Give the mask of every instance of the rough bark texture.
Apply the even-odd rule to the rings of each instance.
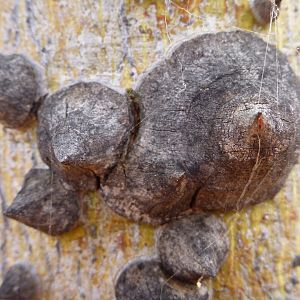
[[[185,211],[192,209],[234,210],[272,198],[279,190],[297,159],[296,149],[300,139],[299,124],[300,105],[299,82],[291,69],[285,56],[251,33],[235,31],[202,35],[183,42],[175,50],[143,76],[137,85],[136,91],[140,100],[141,118],[138,134],[125,160],[109,174],[108,180],[102,184],[103,197],[110,207],[119,213],[134,220],[154,223],[163,223]],[[276,77],[278,66],[280,64],[280,76]],[[277,94],[277,83],[280,88]]]
[[[32,266],[28,264],[23,263],[19,263],[14,265],[9,269],[5,275],[1,286],[0,287],[0,299],[5,300],[35,300],[40,294],[40,280]]]
[[[37,103],[38,99],[42,96],[41,79],[36,68],[28,59],[21,55],[16,54],[8,55],[4,55],[0,54],[0,122],[6,126],[12,128],[16,128],[25,126],[33,116],[34,107]]]
[[[98,188],[98,180],[97,175],[102,180],[110,169],[114,167],[124,151],[124,147],[127,141],[131,122],[129,108],[125,96],[99,83],[93,82],[87,83],[81,82],[61,90],[46,98],[38,112],[38,141],[41,154],[43,160],[66,180],[73,185],[75,189],[85,190],[94,190]]]
[[[183,42],[167,57],[158,63],[140,79],[135,90],[130,95],[136,108],[135,119],[130,112],[130,105],[124,96],[98,83],[79,83],[56,93],[45,99],[39,111],[38,139],[43,160],[58,173],[80,190],[97,190],[98,177],[105,200],[113,210],[134,220],[155,224],[164,222],[185,212],[200,209],[221,210],[239,210],[245,206],[258,203],[274,197],[283,184],[298,156],[296,152],[300,137],[300,84],[290,67],[287,58],[277,50],[253,34],[241,31],[201,35]]]
[[[135,1],[106,0],[64,1],[44,0],[28,1],[0,0],[0,48],[3,53],[23,52],[44,67],[49,90],[53,92],[81,80],[95,81],[100,76],[106,81],[127,88],[136,80],[136,76],[160,59],[170,42],[192,33],[220,31],[237,27],[258,32],[265,39],[278,46],[287,55],[294,70],[300,75],[300,60],[296,50],[299,46],[300,36],[299,18],[300,4],[298,0],[284,0],[282,4],[277,26],[278,32],[268,35],[267,28],[257,27],[248,0],[215,0],[165,1],[157,0]],[[155,255],[155,230],[149,225],[138,225],[116,215],[95,194],[85,198],[88,209],[83,226],[58,238],[51,237],[0,215],[0,272],[2,280],[8,268],[17,261],[28,261],[34,264],[43,282],[43,300],[84,300],[114,300],[114,280],[120,268],[137,256]],[[231,213],[223,216],[228,226],[231,244],[228,257],[216,278],[207,285],[214,300],[266,300],[299,299],[300,286],[297,282],[300,278],[300,267],[293,267],[294,258],[300,254],[300,209],[299,186],[300,170],[298,164],[292,171],[284,187],[273,201],[268,201],[240,212],[233,219]],[[8,206],[21,188],[26,173],[33,167],[42,166],[37,149],[34,129],[25,132],[6,130],[0,125],[0,200],[2,208]]]
[[[273,22],[279,15],[279,10],[281,2],[281,0],[249,0],[251,8],[253,12],[253,14],[258,23],[259,23],[263,25],[269,24],[269,23],[272,17]]]
[[[64,187],[61,182],[53,172],[47,169],[32,169],[25,177],[24,183],[22,188],[10,206],[4,211],[4,215],[51,235],[58,235],[74,229],[79,222],[80,210],[80,202],[79,195],[75,192],[71,191],[66,183]]]
[[[215,277],[226,258],[229,248],[229,239],[227,233],[227,229],[224,223],[217,218],[207,214],[192,216],[174,221],[164,226],[159,234],[157,244],[158,253],[163,269],[173,278],[183,281],[195,284],[201,278]]]
[[[162,272],[159,262],[154,259],[138,259],[126,266],[117,279],[115,290],[116,300],[147,300],[151,299],[156,300],[160,299],[167,300],[209,300],[208,290],[205,286],[201,286],[201,288],[187,284],[183,285],[178,282],[176,282],[171,278],[167,276]]]

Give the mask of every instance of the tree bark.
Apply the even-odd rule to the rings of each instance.
[[[300,10],[299,0],[282,0],[280,15],[272,34],[268,35],[268,26],[264,28],[256,24],[248,2],[244,0],[206,0],[174,1],[100,0],[68,1],[42,0],[28,1],[0,0],[0,47],[4,53],[24,53],[44,67],[46,81],[50,92],[80,80],[100,80],[129,89],[140,74],[161,57],[170,43],[193,33],[241,28],[258,32],[260,36],[278,46],[288,57],[295,72],[300,76],[300,31],[298,14]],[[50,237],[15,221],[0,216],[0,270],[2,278],[9,267],[16,262],[25,261],[32,263],[42,278],[44,299],[114,299],[114,280],[122,266],[135,257],[143,255],[155,255],[155,229],[148,225],[139,225],[128,221],[112,212],[95,193],[86,197],[87,211],[82,214],[83,226],[59,238]],[[231,244],[229,256],[216,278],[207,283],[213,294],[213,299],[296,299],[300,298],[300,268],[295,258],[300,254],[300,165],[298,164],[292,171],[284,187],[274,199],[244,210],[236,216],[231,213],[222,216],[228,224]],[[2,210],[9,205],[21,187],[25,175],[32,166],[38,167],[43,165],[38,153],[35,134],[36,123],[26,131],[9,130],[0,126],[0,194]]]

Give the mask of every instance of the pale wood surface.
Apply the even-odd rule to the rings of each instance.
[[[138,75],[164,54],[170,42],[192,33],[237,28],[265,33],[261,36],[267,38],[267,30],[256,26],[246,0],[193,0],[187,1],[139,0],[71,0],[0,0],[0,52],[23,52],[45,67],[45,79],[50,91],[79,80],[100,79],[118,86],[131,87]],[[60,238],[53,238],[10,220],[0,217],[0,271],[2,276],[9,266],[18,261],[28,261],[35,265],[42,278],[44,291],[43,299],[113,299],[113,281],[119,269],[132,258],[141,255],[154,255],[155,231],[149,226],[134,224],[112,213],[94,194],[86,199],[89,208],[87,214],[83,216],[84,226]],[[300,284],[290,287],[290,276],[300,276],[300,268],[292,269],[292,258],[300,252],[300,165],[293,170],[284,189],[280,192],[276,199],[247,210],[237,216],[226,215],[231,241],[231,252],[217,279],[207,283],[214,292],[214,299],[300,299]],[[0,183],[2,208],[9,204],[21,186],[24,174],[34,165],[40,165],[35,136],[35,125],[27,131],[16,131],[0,128]],[[283,0],[277,34],[269,35],[273,44],[276,38],[278,46],[287,54],[295,71],[300,75],[300,55],[296,50],[300,45],[299,0]]]

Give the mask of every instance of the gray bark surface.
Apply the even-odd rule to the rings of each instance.
[[[4,215],[14,219],[27,225],[51,235],[58,235],[70,231],[79,224],[80,208],[79,194],[71,190],[70,187],[63,186],[61,182],[57,177],[53,175],[51,171],[47,169],[31,169],[25,178],[22,188],[15,198],[10,206],[4,211]]]
[[[297,158],[296,148],[299,143],[299,83],[289,65],[286,57],[270,45],[263,61],[267,45],[264,41],[252,34],[239,31],[200,35],[182,43],[167,57],[158,63],[147,73],[143,76],[136,88],[140,100],[141,120],[137,136],[125,160],[114,169],[102,186],[105,201],[114,210],[122,215],[137,221],[153,223],[163,223],[185,211],[189,212],[200,209],[219,210],[234,210],[272,198],[280,188]],[[277,96],[277,71],[276,57],[281,65],[278,80],[280,89]]]
[[[38,114],[38,141],[42,159],[76,189],[83,190],[94,190],[99,188],[98,181],[98,177],[102,180],[110,169],[114,167],[122,154],[128,138],[128,130],[131,124],[130,113],[125,96],[99,83],[93,82],[87,83],[81,82],[61,90],[47,97],[42,104]]]
[[[4,55],[0,54],[0,122],[6,126],[12,128],[16,128],[25,126],[33,116],[33,112],[34,106],[42,95],[42,90],[40,76],[36,68],[28,59],[21,55],[16,54],[8,55]]]
[[[209,300],[208,289],[204,286],[198,288],[194,285],[183,285],[178,282],[176,282],[171,278],[166,276],[162,271],[159,262],[155,259],[137,259],[126,266],[118,278],[115,289],[116,293],[115,295],[117,300],[155,300],[159,299],[168,300]]]
[[[157,248],[162,267],[169,275],[182,281],[194,284],[201,278],[215,277],[224,262],[229,250],[229,239],[227,233],[228,229],[222,221],[211,215],[203,214],[198,216],[191,216],[178,220],[173,221],[163,227],[160,231],[157,243]]]
[[[0,287],[0,300],[32,300],[36,299],[40,292],[40,280],[32,267],[28,264],[23,263],[19,263],[14,265],[8,270],[3,279],[3,281]]]

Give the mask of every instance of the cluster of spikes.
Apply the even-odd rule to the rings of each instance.
[[[253,34],[239,31],[199,35],[184,41],[174,47],[172,51],[143,74],[132,89],[125,91],[112,88],[97,82],[79,82],[50,94],[46,93],[36,67],[25,57],[17,54],[0,56],[0,120],[6,127],[17,128],[26,126],[33,118],[37,118],[37,135],[40,154],[48,169],[33,169],[27,174],[22,189],[3,214],[52,235],[58,235],[73,229],[79,222],[81,202],[84,194],[91,191],[97,191],[111,209],[123,216],[138,222],[144,222],[156,225],[166,223],[182,215],[195,214],[203,210],[234,210],[272,198],[279,190],[297,159],[297,150],[299,146],[299,103],[300,93],[299,82],[282,53]]]
[[[44,88],[40,69],[23,55],[0,55],[0,121],[8,128],[27,128],[37,118],[37,136],[41,157],[48,167],[30,170],[26,176],[22,188],[4,214],[9,217],[48,234],[57,235],[67,232],[79,225],[82,203],[85,194],[96,190],[111,209],[126,218],[155,225],[167,223],[159,229],[156,241],[156,257],[135,259],[123,268],[115,283],[115,295],[117,300],[160,299],[191,299],[206,300],[210,298],[208,290],[202,283],[204,279],[216,276],[228,253],[229,241],[225,224],[215,217],[202,211],[223,210],[235,210],[270,199],[278,192],[298,157],[299,144],[300,84],[283,54],[253,34],[238,31],[199,35],[184,41],[174,47],[172,51],[143,74],[133,88],[125,91],[96,82],[79,82],[49,95]],[[17,264],[8,270],[0,287],[0,298],[32,300],[41,295],[40,280],[32,267],[26,264]],[[262,23],[270,9],[270,2],[252,0],[252,5],[257,20]]]
[[[120,271],[115,284],[115,295],[117,300],[161,299],[168,300],[174,299],[183,300],[189,299],[194,300],[206,300],[211,299],[211,293],[202,281],[209,278],[215,277],[226,258],[229,247],[229,240],[225,224],[217,218],[209,214],[201,214],[175,220],[163,226],[159,229],[156,241],[156,255],[152,257],[143,257],[137,258],[130,262]]]
[[[181,300],[191,299],[196,300],[206,300],[210,299],[210,293],[207,287],[203,284],[203,280],[215,276],[224,262],[228,252],[229,246],[229,240],[225,224],[217,218],[208,214],[203,214],[173,221],[160,228],[157,238],[156,251],[156,255],[152,257],[141,257],[135,259],[124,267],[120,272],[116,280],[115,287],[115,296],[117,300],[163,299],[166,300],[176,299]],[[42,289],[42,283],[40,278],[33,267],[26,263],[17,263],[10,268],[5,275],[0,290],[0,299],[27,300],[41,299]],[[180,256],[180,262],[177,261]]]

